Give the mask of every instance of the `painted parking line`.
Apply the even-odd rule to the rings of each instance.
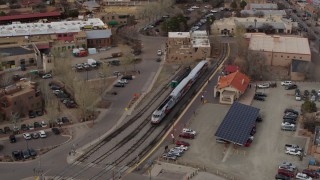
[[[130,173],[137,167],[139,166],[156,151],[159,147],[164,141],[168,135],[172,132],[171,129],[177,125],[177,124],[181,119],[186,112],[197,98],[206,86],[209,83],[207,82],[206,82],[194,97],[190,103],[187,106],[177,119],[170,129],[170,130],[166,132],[166,133],[155,147],[145,156],[141,159],[139,163],[138,163],[134,166],[130,168],[127,172],[125,176]],[[226,56],[223,60],[222,62],[212,75],[210,76],[209,80],[211,80],[216,73],[222,68],[224,63],[228,58],[230,54],[230,46],[228,43],[228,50]]]

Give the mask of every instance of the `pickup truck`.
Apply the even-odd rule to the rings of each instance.
[[[298,145],[292,144],[285,144],[285,148],[286,150],[289,149],[294,149],[300,151],[302,151],[304,149],[302,148]]]

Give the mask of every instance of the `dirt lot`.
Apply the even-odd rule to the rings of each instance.
[[[196,116],[191,122],[191,127],[200,133],[195,140],[191,141],[192,148],[179,160],[179,163],[185,163],[200,167],[206,167],[207,171],[214,173],[218,173],[225,177],[250,180],[263,179],[268,180],[273,179],[279,164],[284,161],[288,161],[297,165],[300,170],[306,168],[309,157],[308,155],[301,162],[298,157],[291,156],[284,153],[284,145],[287,143],[297,144],[303,147],[307,146],[309,142],[306,137],[298,137],[298,131],[294,132],[285,132],[280,130],[280,126],[282,119],[284,108],[293,108],[298,110],[303,101],[295,101],[293,94],[295,90],[284,90],[284,87],[278,86],[277,88],[273,88],[262,90],[258,90],[269,94],[265,102],[253,101],[252,106],[259,108],[264,120],[257,125],[257,132],[255,135],[253,143],[249,148],[240,147],[234,150],[232,146],[226,147],[222,144],[216,144],[214,134],[229,108],[227,105],[211,104],[207,104],[199,108]],[[310,90],[320,86],[314,83],[301,82],[297,83],[299,88],[303,91],[306,89]],[[316,102],[319,107],[320,103]]]

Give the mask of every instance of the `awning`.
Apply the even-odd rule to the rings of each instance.
[[[107,23],[109,24],[107,25],[117,25],[119,23],[116,21],[111,21]]]

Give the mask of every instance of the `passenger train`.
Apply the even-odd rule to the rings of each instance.
[[[189,74],[189,75],[180,82],[170,94],[167,98],[153,113],[151,119],[151,124],[159,124],[166,115],[175,105],[188,91],[194,83],[205,70],[207,69],[208,65],[208,61],[203,60],[196,65]]]

